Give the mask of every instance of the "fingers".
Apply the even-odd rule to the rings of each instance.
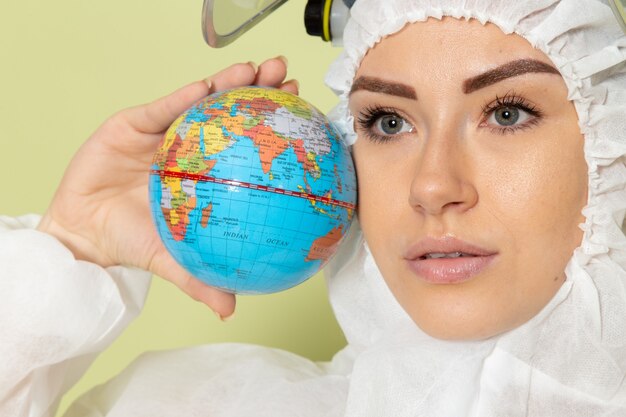
[[[195,300],[201,302],[206,305],[214,311],[222,321],[228,320],[234,314],[236,303],[236,299],[234,294],[228,293],[203,283],[186,272],[181,281],[179,287]]]
[[[211,92],[215,92],[237,87],[253,84],[256,77],[256,69],[254,63],[237,63],[205,79],[205,81],[210,87]]]
[[[213,92],[249,85],[255,85],[279,88],[295,94],[299,93],[296,79],[284,82],[287,72],[287,58],[280,56],[265,61],[257,68],[253,62],[235,64],[217,73],[201,82],[195,82],[183,87],[176,91],[151,103],[127,109],[122,113],[128,124],[141,133],[156,134],[164,132],[176,119],[182,113],[198,101]]]
[[[251,64],[235,64],[225,69],[204,81],[198,81],[187,85],[166,96],[151,103],[134,107],[124,110],[121,114],[129,125],[139,132],[150,134],[156,134],[164,132],[181,114],[194,104],[212,92],[223,90],[239,86],[252,84],[256,76],[256,69]]]
[[[199,100],[209,94],[209,88],[206,83],[199,81],[187,85],[166,96],[148,104],[134,107],[125,110],[122,113],[128,123],[136,130],[142,133],[154,134],[163,132],[174,122],[177,117]]]
[[[297,95],[299,94],[299,83],[297,80],[293,79],[283,83],[279,88],[290,93]]]
[[[259,65],[255,80],[255,85],[264,86],[268,86],[278,88],[296,95],[299,93],[299,84],[297,80],[293,79],[288,81],[284,81],[287,74],[288,60],[283,56],[279,56],[268,60]]]
[[[286,58],[282,56],[278,56],[278,57],[266,60],[258,68],[254,82],[255,85],[262,86],[278,87],[282,83],[286,76],[288,62]]]
[[[210,308],[223,320],[230,318],[234,313],[236,302],[235,295],[211,287],[195,278],[181,267],[165,250],[155,255],[149,267],[150,271],[173,283],[183,291],[195,300],[201,302]]]
[[[204,80],[210,85],[212,92],[248,85],[254,85],[280,88],[295,94],[298,92],[298,84],[296,80],[292,80],[284,82],[287,72],[288,61],[283,55],[266,60],[257,67],[253,62],[243,64],[236,64]]]

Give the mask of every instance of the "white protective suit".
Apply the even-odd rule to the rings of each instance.
[[[566,267],[567,281],[544,309],[526,324],[505,334],[480,342],[447,342],[436,340],[421,332],[393,298],[355,225],[336,259],[327,269],[331,302],[349,343],[330,363],[316,364],[287,352],[245,345],[218,345],[143,355],[113,381],[88,393],[69,409],[67,416],[226,416],[233,417],[292,416],[555,417],[626,417],[626,238],[623,231],[626,206],[626,40],[605,0],[541,0],[519,1],[465,0],[358,0],[344,34],[345,51],[331,68],[326,81],[340,96],[340,102],[333,115],[351,143],[356,139],[346,101],[356,69],[366,51],[382,38],[401,29],[406,23],[440,17],[471,18],[494,23],[505,33],[515,32],[548,55],[560,71],[574,103],[585,138],[585,155],[589,170],[589,193],[583,241]],[[52,238],[31,230],[38,219],[30,217],[18,219],[0,218],[0,416],[48,416],[64,390],[80,376],[98,351],[102,350],[138,312],[147,288],[147,274],[118,267],[105,269],[72,259],[71,253]]]

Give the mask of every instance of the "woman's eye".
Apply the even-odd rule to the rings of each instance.
[[[355,129],[372,141],[382,143],[391,141],[397,138],[402,137],[404,133],[410,133],[415,131],[414,126],[394,108],[376,105],[372,105],[364,108],[356,114],[358,115],[355,121]]]
[[[413,128],[410,123],[406,122],[403,118],[397,115],[393,114],[389,114],[381,116],[375,121],[374,126],[377,131],[381,134],[388,136],[400,134],[400,133],[411,132]]]
[[[483,107],[483,118],[480,126],[490,128],[493,133],[502,134],[510,134],[520,130],[524,130],[540,123],[544,117],[543,112],[533,103],[527,100],[523,96],[517,95],[513,90],[501,97],[496,96],[496,99]]]
[[[491,126],[510,127],[523,124],[533,117],[527,112],[517,107],[509,106],[503,106],[493,110],[487,121]]]

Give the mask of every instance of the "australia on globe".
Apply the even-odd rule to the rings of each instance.
[[[333,256],[349,228],[355,213],[357,192],[356,176],[350,154],[339,134],[323,113],[300,97],[278,89],[259,87],[242,87],[212,94],[182,114],[167,131],[153,159],[149,183],[151,209],[158,233],[167,249],[177,262],[193,275],[207,284],[233,293],[258,294],[277,292],[295,286],[317,273]]]

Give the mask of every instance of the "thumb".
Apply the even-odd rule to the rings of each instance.
[[[153,273],[171,282],[195,300],[201,302],[210,308],[223,320],[228,318],[233,315],[235,309],[236,301],[235,295],[210,286],[202,282],[193,276],[177,263],[163,246],[161,250],[155,254],[148,268]]]
[[[127,120],[135,130],[143,133],[154,134],[161,133],[167,129],[181,114],[198,101],[207,96],[210,92],[209,85],[204,81],[196,81],[181,88],[168,95],[150,103],[126,109]]]

